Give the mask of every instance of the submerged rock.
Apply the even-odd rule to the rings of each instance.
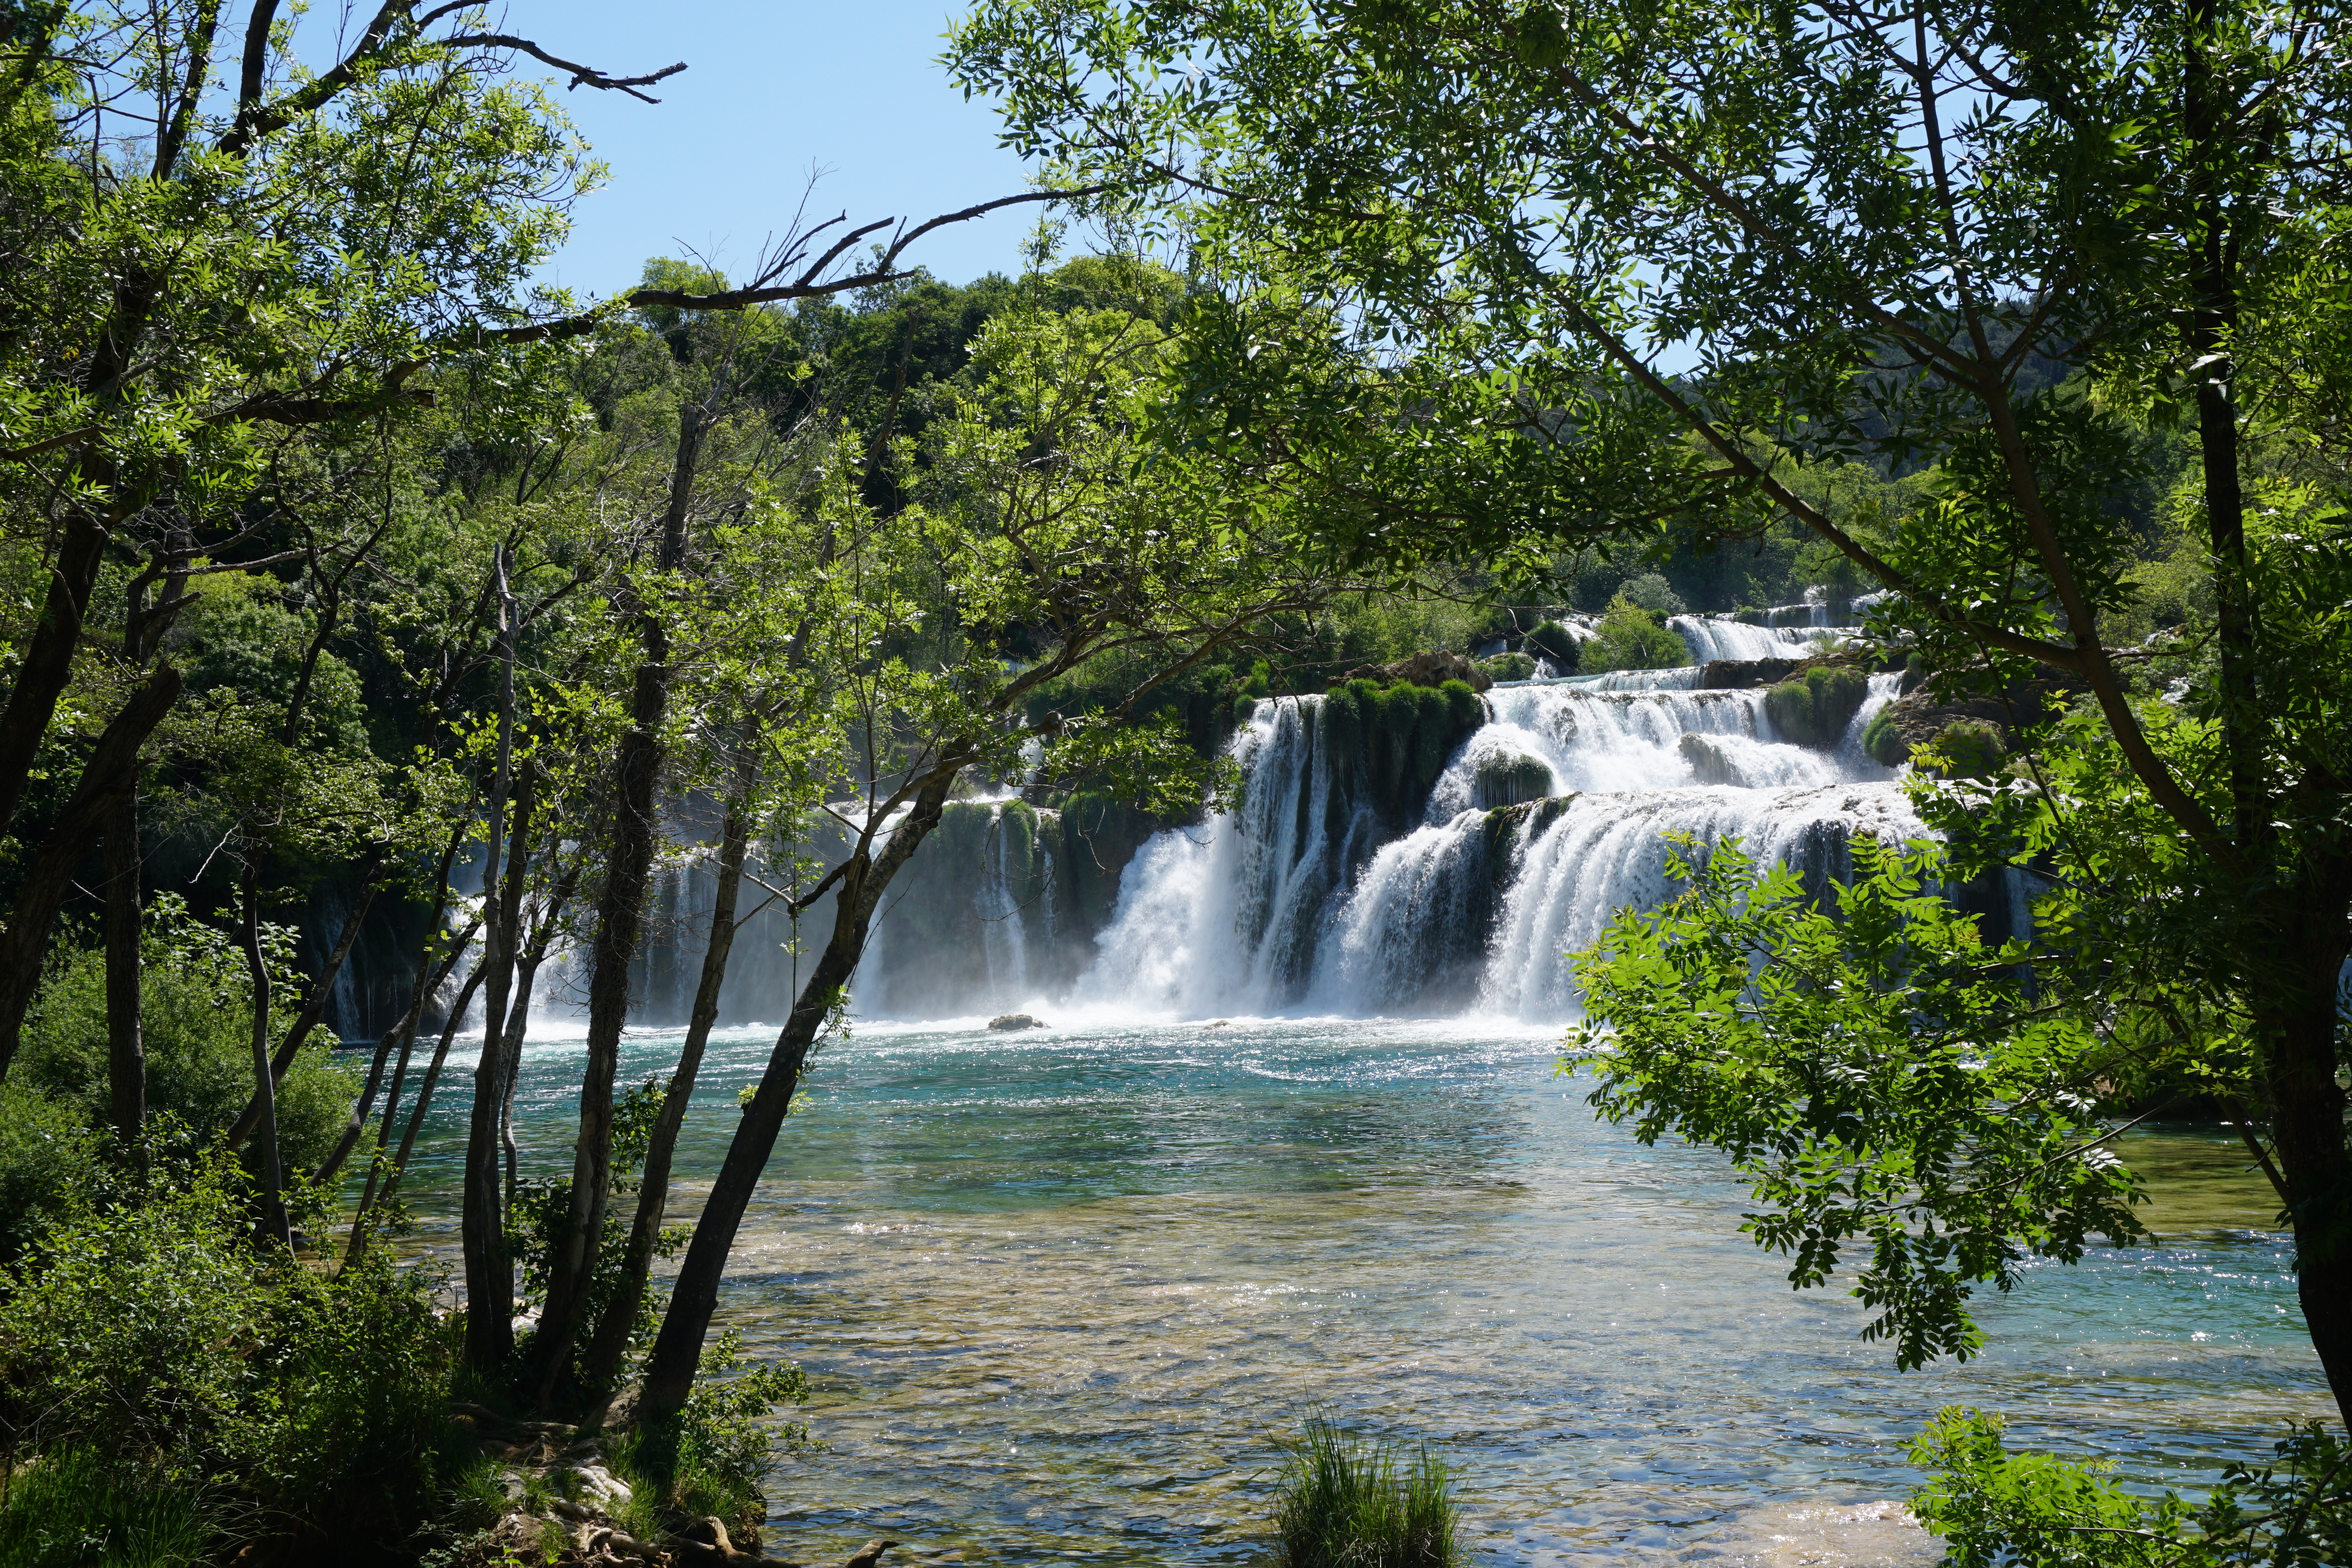
[[[1473,765],[1473,808],[1485,810],[1546,799],[1556,791],[1555,779],[1550,766],[1542,759],[1517,752],[1497,750],[1476,758]]]
[[[1720,745],[1708,737],[1695,732],[1686,732],[1679,737],[1678,751],[1691,766],[1697,783],[1704,785],[1740,785],[1745,781]]]
[[[986,1028],[993,1031],[1013,1031],[1048,1027],[1043,1021],[1030,1015],[1019,1013],[998,1016],[991,1019]]]

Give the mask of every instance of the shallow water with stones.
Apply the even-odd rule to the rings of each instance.
[[[1990,1345],[1978,1361],[1898,1374],[1885,1347],[1858,1340],[1864,1311],[1835,1291],[1790,1292],[1780,1264],[1736,1233],[1744,1195],[1715,1155],[1640,1144],[1592,1117],[1580,1083],[1553,1075],[1557,1031],[1502,1022],[1310,1019],[1136,1024],[1102,1013],[1011,1037],[961,1022],[862,1025],[820,1061],[735,1251],[721,1314],[757,1354],[801,1360],[817,1393],[804,1414],[827,1450],[787,1462],[773,1486],[772,1550],[792,1560],[833,1560],[874,1533],[950,1561],[1208,1563],[1263,1561],[1277,1444],[1317,1411],[1355,1430],[1433,1444],[1454,1465],[1478,1560],[1496,1563],[1926,1563],[1936,1548],[1886,1504],[1916,1483],[1906,1446],[1934,1408],[1956,1401],[2006,1412],[2017,1440],[2112,1458],[2135,1483],[2195,1486],[2226,1458],[2260,1455],[2284,1422],[2327,1411],[2271,1201],[2231,1138],[2210,1132],[2134,1138],[2132,1155],[2154,1175],[2156,1245],[2096,1249],[2080,1266],[2034,1265],[2014,1295],[1982,1302]],[[773,1034],[751,1026],[720,1031],[688,1123],[678,1218],[689,1215]],[[565,1168],[582,1041],[559,1027],[528,1047],[518,1110],[528,1169]],[[467,1109],[461,1084],[437,1106],[417,1198],[428,1251],[454,1242],[453,1163]],[[633,1030],[624,1049],[624,1082],[667,1070],[677,1034]]]

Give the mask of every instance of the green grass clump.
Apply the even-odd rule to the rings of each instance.
[[[161,1474],[136,1475],[88,1450],[67,1449],[43,1455],[0,1481],[0,1561],[16,1568],[185,1568],[200,1562],[215,1537],[215,1511],[203,1490]]]
[[[1404,1465],[1389,1444],[1350,1437],[1323,1418],[1311,1418],[1301,1441],[1287,1451],[1276,1505],[1277,1562],[1284,1568],[1451,1568],[1465,1560],[1459,1542],[1459,1511],[1451,1495],[1454,1479],[1448,1468],[1423,1444]]]

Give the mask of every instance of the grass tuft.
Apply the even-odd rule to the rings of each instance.
[[[18,1469],[0,1491],[0,1561],[14,1568],[187,1568],[202,1560],[217,1537],[216,1520],[203,1490],[163,1476],[133,1476],[89,1452],[77,1449],[51,1453]]]
[[[1455,1479],[1449,1468],[1423,1443],[1405,1464],[1389,1444],[1350,1437],[1324,1418],[1309,1418],[1302,1440],[1288,1448],[1276,1511],[1280,1568],[1454,1568],[1465,1560],[1458,1541],[1460,1512],[1451,1495]]]

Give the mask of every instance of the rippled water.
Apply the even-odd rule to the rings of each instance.
[[[967,1027],[865,1025],[822,1060],[735,1255],[722,1313],[760,1352],[802,1360],[818,1392],[806,1415],[830,1448],[778,1477],[772,1551],[823,1561],[877,1532],[967,1562],[1230,1563],[1262,1561],[1276,1444],[1317,1410],[1362,1431],[1431,1441],[1459,1466],[1472,1535],[1486,1562],[1530,1564],[1708,1560],[1865,1563],[1933,1561],[1933,1545],[1878,1503],[1908,1490],[1907,1437],[1942,1403],[2005,1410],[2022,1440],[2113,1457],[2136,1482],[2194,1484],[2224,1458],[2263,1450],[2282,1421],[2327,1411],[2269,1204],[2236,1145],[2216,1135],[2137,1140],[2134,1153],[2161,1176],[2152,1218],[2167,1245],[2097,1251],[2079,1268],[2036,1267],[2015,1296],[1985,1304],[1991,1347],[1979,1362],[1898,1375],[1844,1297],[1789,1291],[1780,1264],[1735,1234],[1743,1195],[1710,1154],[1643,1146],[1591,1118],[1580,1085],[1551,1075],[1556,1037],[1465,1023],[1238,1020],[1227,1026],[1071,1027],[1006,1038]],[[773,1033],[750,1027],[714,1041],[681,1169],[709,1173]],[[521,1086],[522,1135],[537,1166],[565,1166],[577,1040],[535,1041]],[[667,1071],[677,1037],[632,1034],[624,1073]],[[439,1107],[435,1193],[446,1195],[463,1094]]]

